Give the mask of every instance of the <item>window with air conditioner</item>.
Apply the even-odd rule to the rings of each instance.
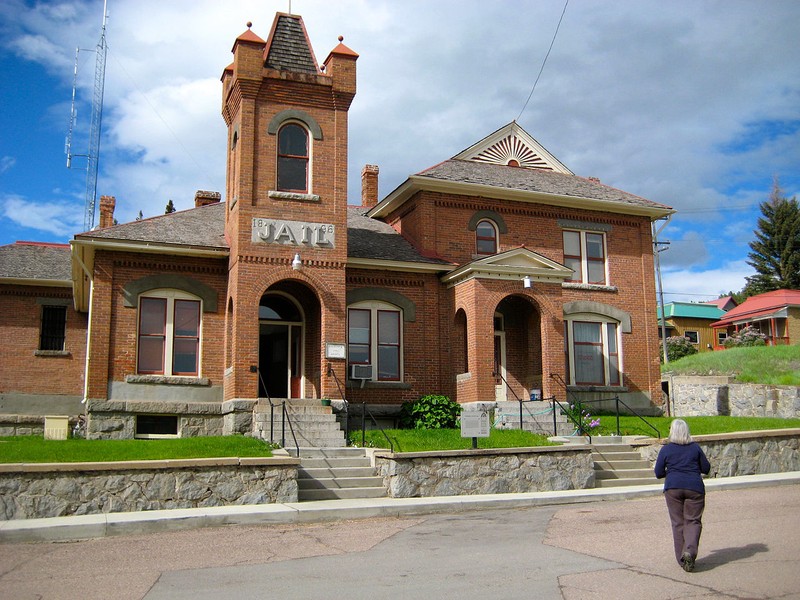
[[[398,382],[402,380],[402,311],[393,305],[381,302],[362,302],[348,308],[348,362],[351,378],[366,379],[388,382]],[[367,374],[371,377],[360,377]],[[359,377],[354,377],[357,372]]]

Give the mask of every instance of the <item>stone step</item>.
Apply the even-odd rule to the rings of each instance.
[[[341,446],[343,447],[329,448],[305,447],[300,447],[300,458],[350,458],[354,457],[367,458],[364,448]]]
[[[383,477],[373,476],[367,477],[353,477],[347,478],[343,477],[331,478],[297,478],[298,490],[328,489],[374,488],[383,486]]]
[[[371,463],[369,459],[365,457],[345,457],[332,459],[330,458],[303,458],[301,452],[301,467],[305,469],[330,468],[371,467]]]
[[[650,478],[610,479],[595,479],[595,488],[619,487],[641,485],[650,485],[658,483],[658,480],[654,477]]]
[[[594,463],[596,468],[602,468],[606,470],[618,470],[641,469],[647,469],[652,471],[649,462],[641,459],[633,460],[623,460],[609,459],[611,460],[593,458]]]
[[[314,501],[344,499],[356,499],[381,498],[386,496],[386,488],[382,487],[362,488],[332,489],[320,489],[298,490],[298,501]]]
[[[371,477],[375,475],[375,469],[371,466],[339,467],[301,467],[298,470],[298,478],[318,478],[322,479],[333,478]]]
[[[600,479],[651,479],[656,482],[655,476],[652,470],[648,468],[636,469],[614,470],[608,470],[595,467],[595,479]]]

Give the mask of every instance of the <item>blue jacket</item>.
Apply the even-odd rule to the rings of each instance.
[[[686,489],[704,493],[705,489],[701,474],[708,474],[710,470],[710,463],[697,443],[693,442],[685,445],[669,443],[660,450],[655,466],[655,474],[658,479],[665,478],[664,490],[671,489]]]

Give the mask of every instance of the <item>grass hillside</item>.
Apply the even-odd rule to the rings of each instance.
[[[702,375],[733,376],[738,382],[777,385],[787,385],[800,386],[800,345],[789,346],[734,348],[722,351],[704,352],[689,356],[662,366],[662,373],[670,372],[677,375]]]

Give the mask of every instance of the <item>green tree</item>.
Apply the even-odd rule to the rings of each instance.
[[[165,214],[170,214],[176,212],[176,209],[171,199],[170,198],[165,208]]]
[[[776,178],[769,200],[760,204],[762,216],[758,220],[758,227],[754,232],[756,239],[750,243],[751,252],[748,253],[748,262],[756,271],[756,275],[748,277],[744,291],[746,296],[750,296],[778,289],[800,289],[800,209],[796,197],[789,199],[785,197]]]

